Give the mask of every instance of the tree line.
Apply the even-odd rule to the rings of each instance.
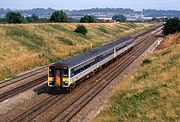
[[[1,18],[0,21],[0,23],[39,23],[56,22],[78,22],[78,21],[72,18],[69,18],[65,12],[61,10],[62,11],[54,11],[51,16],[50,19],[44,18],[39,18],[37,15],[33,14],[30,16],[26,17],[22,16],[19,12],[8,12],[5,16],[5,18]],[[81,18],[79,22],[84,23],[95,23],[100,21],[94,16],[89,15],[85,15],[85,16]]]
[[[166,35],[173,34],[179,32],[180,32],[180,19],[178,17],[174,18],[166,19],[164,25],[163,30],[163,34]]]
[[[54,11],[49,19],[45,18],[39,18],[37,15],[33,14],[30,16],[26,17],[22,16],[19,12],[12,12],[14,11],[8,12],[5,16],[5,18],[0,18],[0,23],[39,23],[56,22],[75,22],[86,23],[90,23],[103,22],[102,20],[98,20],[95,16],[90,15],[86,15],[82,17],[81,18],[80,20],[76,20],[72,18],[68,17],[68,16],[64,11],[60,10],[61,11]],[[126,22],[126,17],[123,15],[116,15],[112,17],[112,20],[122,22]]]

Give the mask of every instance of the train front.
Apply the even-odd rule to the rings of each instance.
[[[65,66],[52,64],[52,65],[49,66],[48,73],[48,87],[55,88],[65,88],[69,87],[69,70],[68,66]]]

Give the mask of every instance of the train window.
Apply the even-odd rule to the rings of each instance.
[[[63,67],[63,76],[68,76],[69,72],[68,74],[68,67]]]
[[[122,44],[124,45],[120,45],[120,46],[116,48],[116,51],[118,51],[124,48],[125,46],[126,48],[126,44]]]
[[[54,75],[54,66],[50,66],[49,69],[49,77],[53,77]]]
[[[95,58],[93,59],[88,61],[83,64],[80,65],[76,67],[71,70],[71,77],[72,77],[80,73],[89,68],[95,64],[96,64],[96,59]]]
[[[108,57],[114,54],[114,49],[110,51],[101,55],[100,57],[100,61],[107,58]]]

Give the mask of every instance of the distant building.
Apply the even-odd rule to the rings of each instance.
[[[142,21],[144,16],[142,15],[144,14],[124,14],[124,15],[127,19],[127,21]]]
[[[106,22],[106,21],[113,22],[112,17],[108,18],[104,17],[105,18],[97,18],[100,20]]]

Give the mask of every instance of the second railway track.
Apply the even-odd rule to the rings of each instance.
[[[54,120],[58,120],[65,121],[69,120],[85,105],[87,105],[84,103],[87,103],[95,96],[105,87],[110,83],[111,79],[107,79],[103,82],[99,82],[102,81],[103,81],[104,78],[109,76],[108,74],[115,73],[111,70],[116,70],[116,68],[119,70],[117,74],[113,76],[115,77],[122,71],[117,68],[124,64],[125,69],[129,64],[131,64],[126,62],[126,65],[123,63],[125,59],[124,60],[120,60],[119,62],[113,64],[120,64],[113,69],[108,71],[103,77],[97,79],[99,80],[95,82],[101,84],[101,85],[94,84],[83,94],[81,94],[81,96],[74,98],[75,100],[68,105],[65,105],[66,107],[59,109],[58,110],[57,115],[53,115],[55,116],[49,118],[48,121]],[[53,106],[58,105],[59,102],[64,103],[67,98],[70,98],[68,97],[72,95],[71,94],[67,94],[67,95],[52,96],[47,98],[48,99],[43,100],[26,111],[14,118],[13,121],[25,121],[36,120],[35,117],[40,118],[40,115],[47,112],[44,112],[48,110]],[[75,103],[85,95],[87,100],[88,101],[84,100],[79,104],[70,111],[71,114],[66,114],[68,108],[72,107],[73,104]],[[148,44],[144,45],[140,45],[142,46],[137,48],[142,51],[146,50],[147,47],[153,43],[153,39],[155,39],[155,37],[154,36],[152,40],[150,36],[146,41],[151,40],[152,42]],[[89,93],[95,86],[98,87],[93,93],[92,96]],[[135,51],[128,55],[130,55],[133,57],[139,51],[135,52]],[[134,59],[128,61],[132,63]],[[125,58],[128,60],[130,56]],[[77,108],[79,107],[78,106],[82,106],[81,108]],[[110,82],[106,82],[106,80],[108,81]],[[138,57],[137,55],[136,58]],[[145,48],[142,48],[143,47]],[[140,54],[140,51],[139,52]],[[87,95],[88,94],[90,95]],[[60,110],[62,111],[59,111]]]
[[[22,80],[30,77],[38,74],[39,73],[43,73],[41,72],[47,71],[47,66],[46,66],[39,68],[28,72],[21,75],[17,76],[14,78],[6,80],[0,82],[0,88],[2,88],[7,86],[13,84]]]

